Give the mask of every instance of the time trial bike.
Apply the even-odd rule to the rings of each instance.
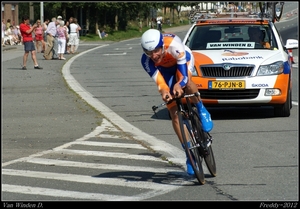
[[[215,177],[217,175],[216,170],[216,164],[212,147],[212,143],[213,139],[211,135],[207,132],[203,131],[201,122],[200,118],[198,114],[197,107],[191,102],[190,97],[199,96],[201,93],[197,92],[193,94],[184,94],[180,97],[173,98],[170,102],[161,104],[156,106],[153,106],[152,109],[154,111],[159,108],[172,102],[176,102],[178,110],[177,113],[178,115],[180,128],[186,154],[190,161],[194,171],[196,177],[201,185],[205,184],[205,178],[202,163],[204,159],[206,165],[211,175]]]

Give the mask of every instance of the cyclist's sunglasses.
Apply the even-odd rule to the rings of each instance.
[[[151,51],[149,51],[145,49],[144,48],[144,53],[149,57],[150,57],[154,54],[152,53],[157,53],[162,49],[162,45],[161,47],[159,47]]]

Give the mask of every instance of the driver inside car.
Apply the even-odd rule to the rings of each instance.
[[[271,47],[269,42],[265,42],[264,39],[264,34],[262,30],[261,30],[257,27],[249,27],[248,29],[249,41],[253,41],[253,42],[261,44],[264,48],[268,48],[269,49]]]

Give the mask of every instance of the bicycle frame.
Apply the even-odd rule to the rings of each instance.
[[[182,97],[173,98],[172,100],[167,103],[163,103],[157,106],[153,106],[152,109],[156,115],[156,113],[155,110],[160,107],[164,106],[175,101],[178,109],[178,112],[180,112],[185,120],[191,120],[191,121],[195,120],[193,117],[194,114],[198,116],[195,116],[199,119],[200,127],[198,128],[202,128],[202,125],[198,114],[195,110],[192,109],[192,103],[189,98],[195,96],[200,96],[200,94],[201,93],[197,92],[193,94],[186,94],[182,95]],[[204,157],[209,154],[207,148],[211,145],[211,141],[212,137],[211,136],[209,133],[205,133],[207,134],[209,139],[206,144],[197,144],[197,147],[200,147],[201,156]],[[205,138],[205,136],[200,133],[199,132],[196,136],[196,139],[198,142],[201,141],[201,138]],[[184,99],[185,99],[185,103],[181,100]],[[185,104],[187,108],[184,107]],[[195,123],[195,122],[196,121],[192,122]],[[190,126],[189,123],[188,126]]]
[[[212,139],[210,135],[202,130],[202,125],[196,107],[194,107],[189,97],[198,96],[201,94],[197,92],[193,94],[183,95],[181,96],[183,97],[173,98],[169,103],[173,102],[175,100],[177,107],[177,112],[181,134],[185,150],[187,157],[190,161],[193,168],[195,174],[200,184],[204,184],[205,182],[204,174],[202,165],[203,159],[204,159],[209,171],[212,176],[216,176],[216,167],[213,152],[211,146]],[[164,103],[158,106],[153,106],[152,109],[154,112],[159,107],[166,105],[168,103]],[[185,99],[185,101],[182,100]]]

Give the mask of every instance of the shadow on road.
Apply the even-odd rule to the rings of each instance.
[[[129,182],[134,182],[139,183],[146,182],[150,182],[162,184],[168,184],[181,186],[182,185],[182,181],[187,181],[194,182],[194,184],[188,185],[185,186],[199,186],[200,184],[195,177],[188,176],[185,171],[179,172],[175,172],[159,173],[140,171],[123,171],[121,172],[108,172],[97,175],[91,177],[100,178],[122,178]],[[208,174],[204,176],[207,178],[212,177]]]
[[[207,107],[207,108],[210,113],[213,120],[235,120],[252,119],[274,118],[274,109],[271,107]],[[157,110],[156,109],[156,114],[152,114],[151,118],[157,120],[171,120],[169,114],[168,110],[165,108]]]

